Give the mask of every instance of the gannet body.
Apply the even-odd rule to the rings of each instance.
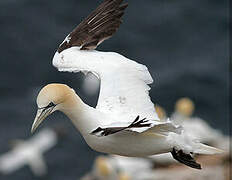
[[[78,72],[80,71],[84,73],[91,72],[97,76],[100,80],[100,92],[98,102],[96,108],[91,107],[84,103],[74,91],[66,85],[62,84],[50,84],[44,87],[40,92],[37,98],[38,111],[32,127],[33,132],[48,115],[57,110],[61,111],[69,117],[74,125],[80,132],[89,146],[96,151],[126,156],[145,156],[169,152],[171,152],[175,159],[191,167],[199,169],[202,167],[196,162],[189,153],[198,153],[209,154],[220,153],[221,151],[215,148],[204,145],[198,142],[193,141],[184,131],[181,126],[176,125],[167,119],[166,121],[160,121],[155,110],[149,95],[150,85],[153,81],[152,77],[145,66],[114,52],[102,52],[94,50],[99,44],[113,35],[118,29],[121,22],[121,18],[128,4],[121,4],[123,0],[104,0],[102,4],[94,11],[71,32],[60,45],[53,59],[53,64],[59,71]]]

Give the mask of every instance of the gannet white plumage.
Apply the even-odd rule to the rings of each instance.
[[[57,136],[55,132],[53,130],[49,129],[43,129],[42,131],[28,140],[27,141],[21,140],[14,144],[14,148],[11,151],[4,154],[0,156],[0,173],[5,174],[9,174],[17,170],[26,165],[28,165],[35,176],[42,176],[46,174],[47,172],[47,166],[43,156],[43,152],[44,153],[53,147],[57,142]]]
[[[50,84],[44,87],[40,92],[37,98],[38,111],[32,127],[33,132],[48,115],[57,110],[61,111],[67,115],[82,135],[89,146],[96,151],[127,156],[145,156],[169,152],[172,152],[173,157],[177,160],[191,167],[199,169],[202,167],[196,162],[189,153],[195,153],[212,154],[221,152],[220,150],[195,142],[183,131],[182,127],[174,124],[170,120],[160,121],[155,111],[154,106],[149,96],[150,87],[148,85],[152,83],[153,79],[145,66],[114,52],[102,52],[94,50],[101,42],[110,37],[116,32],[122,22],[121,18],[128,4],[122,4],[123,0],[104,0],[102,4],[94,11],[71,32],[60,45],[53,59],[53,64],[59,71],[78,72],[93,72],[100,80],[100,94],[96,108],[91,107],[84,103],[74,91],[66,85],[62,84]]]

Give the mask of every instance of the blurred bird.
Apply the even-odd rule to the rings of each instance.
[[[32,133],[46,117],[55,111],[59,110],[66,114],[81,133],[88,145],[95,150],[101,152],[126,156],[146,156],[170,152],[175,159],[193,168],[201,169],[201,166],[193,158],[190,154],[195,153],[210,154],[221,153],[221,150],[211,147],[202,144],[194,141],[183,131],[182,127],[174,124],[170,120],[160,121],[149,96],[150,87],[147,85],[152,83],[153,79],[145,66],[114,52],[102,52],[94,50],[100,43],[109,38],[116,32],[122,22],[121,18],[128,4],[122,4],[123,0],[104,0],[102,4],[94,11],[71,32],[60,45],[53,59],[53,64],[60,71],[79,72],[91,72],[97,75],[101,82],[100,93],[96,109],[91,107],[83,102],[73,89],[63,84],[50,84],[42,88],[37,98],[38,111],[32,127]]]
[[[221,132],[212,127],[204,120],[200,118],[196,117],[192,117],[193,111],[194,113],[195,106],[192,100],[188,98],[181,98],[176,102],[175,107],[175,111],[171,117],[172,120],[175,124],[182,125],[184,128],[193,139],[197,139],[201,142],[209,144],[214,146],[219,147],[226,151],[229,151],[229,144],[228,137],[224,136]]]
[[[159,105],[155,105],[155,109],[160,120],[163,121],[161,120],[166,121],[167,118],[165,110],[160,106]]]
[[[118,180],[132,180],[130,176],[129,175],[125,173],[121,173],[120,175],[119,173],[119,177]]]
[[[176,123],[177,124],[181,124],[187,120],[191,117],[195,109],[195,106],[192,100],[188,98],[184,97],[185,98],[181,98],[178,100],[177,101],[175,105],[175,109],[174,112],[171,117],[172,121]]]
[[[108,160],[107,158],[103,156],[98,156],[100,157],[97,157],[94,164],[93,173],[93,177],[97,178],[95,179],[108,180],[116,180],[117,178],[117,173],[112,165]]]
[[[153,165],[149,160],[141,158],[136,158],[126,157],[114,155],[111,155],[107,156],[100,156],[96,158],[92,171],[81,180],[90,179],[94,179],[105,180],[103,179],[112,180],[143,180],[146,175],[151,173]]]
[[[115,164],[114,166],[118,169],[119,173],[119,179],[138,180],[144,180],[144,179],[147,175],[151,173],[153,167],[153,163],[148,159],[144,158],[126,157],[113,155],[110,158],[112,162],[113,165],[113,163]]]
[[[53,130],[49,129],[43,129],[42,131],[28,140],[27,141],[21,140],[17,140],[15,144],[14,142],[14,147],[11,151],[4,154],[0,156],[0,172],[3,174],[10,174],[26,165],[28,165],[32,171],[35,176],[42,176],[46,174],[47,172],[47,168],[46,163],[43,157],[43,154],[57,144],[57,136],[55,132]]]
[[[93,167],[91,172],[90,172],[82,178],[80,179],[83,180],[118,180],[118,174],[117,170],[113,165],[109,159],[109,157],[105,156],[98,156],[95,160]]]

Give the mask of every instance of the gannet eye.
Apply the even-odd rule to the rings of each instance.
[[[53,102],[51,102],[47,105],[49,106],[46,106],[46,108],[50,108],[56,106]]]
[[[39,107],[38,109],[46,109],[44,110],[51,108],[51,107],[55,107],[57,105],[52,102],[50,102],[47,106],[43,107]]]

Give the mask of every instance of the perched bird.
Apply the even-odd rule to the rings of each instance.
[[[144,177],[151,174],[153,165],[152,162],[146,159],[142,158],[138,158],[126,157],[114,155],[110,155],[106,156],[100,156],[96,158],[92,171],[85,176],[84,176],[83,180],[88,179],[94,179],[105,180],[103,179],[112,180],[144,180]]]
[[[153,172],[153,164],[150,160],[143,158],[139,158],[133,157],[135,158],[130,157],[126,157],[113,155],[114,156],[109,156],[109,158],[111,162],[117,170],[118,172],[119,180],[129,179],[132,180],[143,180],[146,176],[148,173],[149,175],[152,170]]]
[[[102,4],[94,11],[71,32],[60,45],[53,58],[53,64],[59,71],[80,72],[93,72],[100,80],[100,93],[96,108],[91,107],[83,102],[73,89],[63,84],[50,84],[42,88],[37,98],[38,111],[32,126],[32,133],[46,117],[57,110],[61,111],[69,117],[74,125],[80,132],[89,146],[96,151],[125,156],[146,156],[163,153],[171,152],[173,157],[180,162],[194,168],[201,169],[201,165],[196,162],[191,155],[193,153],[212,154],[221,152],[220,150],[194,141],[184,131],[182,127],[174,124],[170,120],[160,121],[149,96],[150,87],[147,85],[152,83],[153,79],[148,71],[147,67],[114,52],[102,52],[94,50],[99,44],[113,35],[117,30],[122,21],[121,18],[128,4],[122,4],[123,0],[104,0]]]
[[[184,120],[189,120],[193,113],[194,113],[195,107],[195,106],[192,100],[186,97],[178,99],[175,105],[175,109],[172,115],[171,116],[172,121],[175,123],[180,125],[181,124],[184,122],[186,121]]]
[[[159,105],[155,105],[155,109],[158,116],[160,120],[162,120],[166,121],[167,118],[165,110],[160,106]]]
[[[92,176],[94,179],[105,180],[116,180],[117,178],[117,173],[115,169],[112,165],[108,160],[107,157],[101,156],[100,156],[96,158],[93,169]]]
[[[57,144],[57,133],[50,129],[43,129],[42,131],[27,141],[19,140],[15,143],[14,142],[14,147],[11,151],[4,154],[0,156],[0,173],[5,174],[10,174],[26,165],[28,165],[32,171],[35,176],[42,176],[46,174],[47,172],[47,166],[43,156],[43,154]]]

